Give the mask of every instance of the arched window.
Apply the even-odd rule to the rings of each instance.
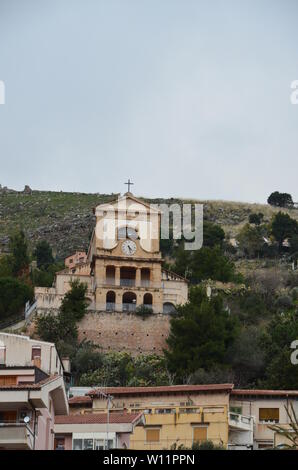
[[[114,311],[115,309],[115,300],[116,296],[114,291],[108,291],[106,295],[106,310],[109,311]]]
[[[169,303],[171,302],[167,302],[163,304],[163,313],[169,314],[174,313],[176,313],[176,309],[174,305],[175,304]]]
[[[123,300],[122,298],[123,306],[123,311],[135,311],[136,307],[136,294],[133,292],[125,292],[123,295]]]
[[[143,304],[148,306],[152,306],[153,300],[152,295],[151,293],[147,293],[144,295]]]

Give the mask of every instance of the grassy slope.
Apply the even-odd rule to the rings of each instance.
[[[52,245],[56,254],[60,257],[67,255],[73,250],[80,248],[86,248],[88,244],[88,238],[94,224],[94,218],[91,211],[96,205],[115,199],[114,195],[34,191],[31,195],[22,193],[0,194],[0,248],[4,246],[6,237],[16,228],[21,227],[26,232],[32,247],[39,239],[47,239]],[[234,237],[242,226],[248,221],[249,214],[253,212],[262,212],[265,216],[265,221],[269,221],[273,214],[278,212],[278,208],[273,208],[267,205],[222,201],[194,201],[170,198],[172,199],[152,199],[147,201],[157,203],[164,203],[199,202],[204,204],[204,216],[222,226],[228,237]],[[290,215],[298,220],[298,210],[286,210]]]

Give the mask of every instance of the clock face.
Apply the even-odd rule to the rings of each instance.
[[[122,252],[127,255],[133,255],[136,251],[137,247],[135,242],[131,240],[127,240],[122,243]]]

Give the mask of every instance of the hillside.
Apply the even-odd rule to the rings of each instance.
[[[81,248],[86,249],[88,245],[89,239],[95,220],[92,210],[96,205],[113,199],[118,195],[55,192],[41,191],[26,191],[21,192],[0,190],[0,252],[6,252],[9,234],[16,228],[22,228],[25,232],[31,246],[35,245],[38,240],[45,239],[51,244],[55,255],[59,258],[63,258],[74,250]],[[242,225],[247,222],[249,214],[253,212],[263,212],[265,222],[270,220],[271,216],[280,210],[267,205],[221,201],[203,201],[187,200],[171,198],[172,199],[146,199],[147,202],[169,204],[187,202],[199,202],[204,204],[204,217],[222,226],[225,231],[227,238],[234,237]],[[298,209],[286,210],[292,217],[298,220]]]

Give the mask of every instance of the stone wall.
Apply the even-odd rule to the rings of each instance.
[[[100,346],[104,352],[117,351],[123,351],[128,352],[134,355],[141,354],[162,354],[162,350],[166,347],[166,338],[168,337],[170,326],[169,321],[171,316],[164,314],[154,314],[144,319],[134,314],[125,313],[89,312],[79,324],[79,340],[87,339]]]
[[[89,310],[83,319],[78,323],[79,341],[88,340],[101,347],[103,352],[123,351],[131,353],[132,355],[143,354],[162,354],[164,348],[166,348],[166,340],[169,334],[171,314],[152,314],[145,318],[139,316],[133,313],[101,312]],[[35,316],[27,324],[27,334],[31,336],[35,334]],[[37,309],[37,315],[52,314],[57,315],[58,309]]]

